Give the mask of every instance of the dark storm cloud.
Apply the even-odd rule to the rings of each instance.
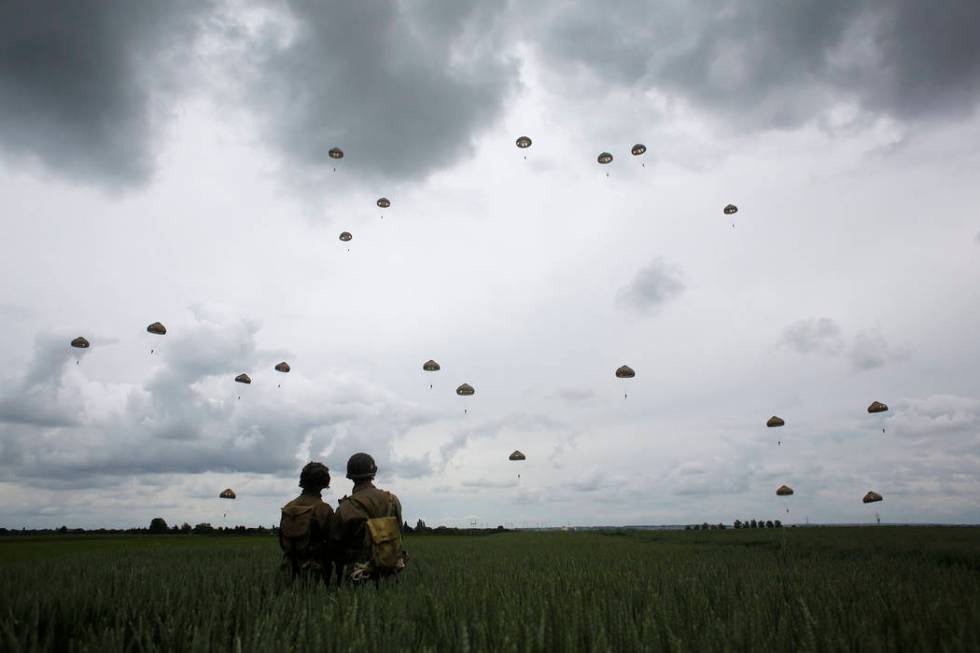
[[[620,290],[617,300],[619,304],[641,312],[645,312],[658,307],[672,299],[681,293],[685,287],[680,271],[666,262],[659,256],[651,262],[648,266],[639,270],[633,280],[625,287]]]
[[[49,0],[11,0],[0,4],[0,151],[9,158],[35,157],[54,172],[107,185],[128,185],[144,181],[153,169],[154,117],[163,109],[157,102],[176,81],[173,64],[195,39],[199,19],[210,10],[211,3],[188,0],[95,0],[64,2]]]
[[[851,100],[865,109],[903,119],[950,116],[973,111],[980,93],[980,4],[972,0],[950,0],[937,4],[911,0],[856,2],[849,0],[806,0],[783,3],[756,1],[714,3],[648,2],[639,0],[610,7],[601,3],[564,4],[541,16],[543,28],[542,50],[553,65],[585,67],[610,84],[659,89],[741,123],[764,128],[797,126],[815,117],[836,101]]]
[[[296,0],[287,4],[297,31],[285,45],[276,33],[255,44],[255,64],[250,103],[263,118],[270,141],[281,150],[298,176],[327,171],[334,165],[326,153],[335,145],[346,151],[337,168],[381,175],[390,178],[421,178],[469,153],[473,136],[500,115],[504,98],[516,83],[516,64],[502,59],[490,35],[496,33],[500,3],[320,2]]]
[[[798,321],[787,326],[784,330],[780,339],[779,344],[802,354],[819,353],[834,355],[841,353],[844,348],[844,337],[841,329],[835,321],[829,318],[811,318]]]

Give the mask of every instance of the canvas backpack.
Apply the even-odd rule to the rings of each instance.
[[[314,513],[315,505],[293,505],[284,506],[281,511],[280,533],[281,533],[280,541],[285,554],[291,558],[304,558],[309,556],[313,553],[310,549],[314,520]]]
[[[402,541],[400,523],[394,515],[394,500],[388,492],[388,503],[387,516],[366,519],[366,531],[365,535],[371,548],[371,562],[375,571],[379,572],[383,575],[400,572],[404,567],[404,561],[402,553]],[[353,495],[350,499],[369,515],[366,506]]]

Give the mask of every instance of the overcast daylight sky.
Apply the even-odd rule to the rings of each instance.
[[[941,522],[980,522],[980,44],[980,4],[973,0],[802,0],[798,2],[442,2],[0,1],[0,527],[144,527],[154,515],[173,523],[273,524],[308,459],[323,460],[332,470],[331,503],[350,490],[343,471],[348,455],[364,449],[378,459],[379,484],[400,494],[407,520],[450,525],[619,525],[781,518],[793,522]],[[67,346],[79,334],[93,343],[84,354]],[[144,330],[158,319],[170,330],[161,338]],[[614,378],[624,362],[637,370],[634,380]],[[882,416],[865,412],[873,399],[890,405]],[[783,482],[797,492],[787,502],[774,494]],[[868,489],[885,496],[881,504],[861,504]],[[465,400],[453,392],[464,381],[477,389]],[[771,414],[787,420],[781,430],[764,427]],[[429,357],[443,365],[437,374],[420,369]],[[239,493],[234,502],[217,499],[226,486]],[[616,157],[608,167],[595,162],[602,150]],[[281,359],[293,366],[288,376],[272,370]],[[523,464],[507,461],[514,448],[527,454]],[[527,151],[514,146],[521,134],[534,139]],[[649,148],[641,158],[629,155],[634,142]],[[346,153],[337,163],[326,155],[336,145]]]

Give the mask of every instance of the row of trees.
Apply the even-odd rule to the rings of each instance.
[[[780,520],[753,520],[748,521],[735,520],[733,526],[736,529],[749,528],[781,528],[782,524]],[[700,525],[689,525],[685,526],[685,530],[691,531],[714,530],[723,530],[729,527],[722,523],[715,525],[709,525],[707,522]]]

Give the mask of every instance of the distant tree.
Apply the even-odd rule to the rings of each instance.
[[[200,523],[194,526],[193,533],[198,534],[204,534],[213,533],[214,529],[210,523]]]
[[[505,529],[503,525],[497,525],[499,526],[495,529],[498,531],[504,531]]]
[[[774,528],[774,524],[772,520],[767,520],[766,524],[766,528]]]
[[[702,530],[709,530],[709,526],[706,522],[702,524],[701,529]]]
[[[406,520],[403,524],[402,527],[402,531],[405,533],[409,533],[413,532],[413,529],[411,528]]]
[[[428,529],[425,523],[422,519],[418,519],[415,529],[418,532],[424,532]]]
[[[168,530],[168,526],[166,522],[163,518],[159,517],[154,517],[151,521],[149,528],[149,532],[155,534],[165,534]]]
[[[68,530],[66,526],[64,525],[57,530],[61,533],[67,533]]]
[[[188,534],[192,532],[192,528],[190,524],[186,522],[184,522],[180,527],[180,532],[183,534]]]
[[[721,523],[720,522],[717,526],[718,531],[719,530],[723,530],[726,528],[725,524]]]
[[[738,529],[742,528],[742,523],[740,520],[736,519],[733,524],[734,529]]]
[[[782,528],[782,524],[780,520],[779,521],[778,519],[774,521],[774,526],[777,528]]]
[[[757,521],[754,519],[752,519],[750,523],[750,528],[757,528]]]
[[[693,530],[691,525],[686,525],[684,529],[684,530],[689,531]]]

